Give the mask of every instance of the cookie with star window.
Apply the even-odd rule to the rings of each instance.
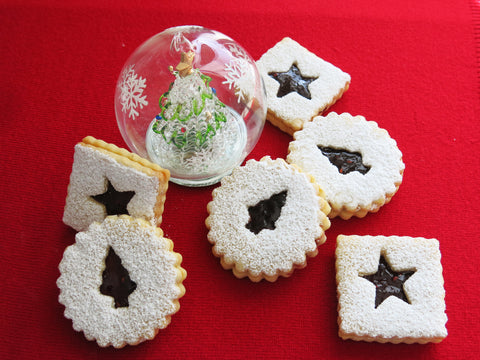
[[[290,142],[288,151],[287,162],[294,164],[312,175],[325,192],[326,198],[332,209],[329,215],[331,218],[339,216],[343,219],[348,219],[354,216],[362,218],[371,212],[376,212],[384,205],[390,202],[402,183],[405,166],[402,159],[402,154],[393,138],[374,121],[368,121],[362,116],[353,116],[347,113],[339,114],[332,112],[325,116],[316,117],[301,130],[294,134],[294,141]]]
[[[340,98],[350,85],[351,76],[332,64],[322,59],[302,46],[291,38],[286,37],[265,53],[256,63],[264,82],[267,95],[267,118],[272,124],[291,135],[296,131],[302,129],[304,124],[310,121],[313,117],[323,113]]]
[[[63,222],[78,231],[85,231],[93,221],[102,221],[106,216],[124,214],[142,218],[157,226],[161,223],[164,206],[170,175],[169,171],[151,162],[112,144],[88,136],[75,146],[74,158],[63,217]]]
[[[336,280],[337,284],[339,336],[344,339],[381,342],[402,343],[417,343],[440,342],[447,336],[445,294],[440,252],[438,240],[418,237],[396,236],[376,236],[338,235],[337,240],[336,253]]]

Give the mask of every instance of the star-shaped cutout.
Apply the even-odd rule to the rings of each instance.
[[[410,303],[403,289],[404,284],[416,271],[409,271],[399,272],[393,271],[383,255],[381,255],[377,271],[375,274],[361,276],[374,284],[376,288],[375,307],[376,308],[385,300],[390,296],[394,296],[408,303]]]
[[[108,183],[107,190],[105,193],[97,195],[91,196],[94,200],[104,205],[107,213],[107,215],[115,215],[128,214],[127,206],[130,201],[135,194],[135,191],[128,191],[120,192],[116,190],[107,178]]]
[[[280,83],[280,86],[277,93],[277,97],[282,97],[292,92],[296,92],[300,95],[310,100],[311,98],[311,94],[308,88],[309,84],[319,78],[317,77],[304,77],[301,73],[299,69],[296,64],[292,64],[291,68],[286,72],[270,72],[268,75]]]

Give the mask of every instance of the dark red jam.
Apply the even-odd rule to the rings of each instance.
[[[311,82],[315,81],[318,77],[304,77],[301,73],[296,64],[293,64],[290,69],[286,72],[272,72],[268,73],[268,75],[279,82],[280,86],[277,93],[277,97],[282,97],[292,92],[296,92],[300,95],[310,100],[311,98],[311,94],[308,87]]]
[[[100,289],[101,294],[113,297],[114,299],[115,308],[124,307],[129,307],[128,297],[136,288],[136,283],[131,280],[128,271],[123,267],[121,259],[115,252],[112,247],[110,247],[105,262],[105,268],[102,274],[102,282]]]
[[[255,205],[248,208],[250,219],[246,226],[246,228],[256,234],[257,234],[264,229],[268,229],[272,230],[276,228],[275,224],[281,214],[281,208],[285,205],[287,197],[287,190],[273,195],[268,199],[260,201]]]
[[[391,269],[389,264],[383,256],[381,256],[376,274],[361,276],[374,284],[376,288],[375,307],[376,308],[385,300],[390,296],[394,296],[408,303],[410,303],[403,289],[404,284],[416,271],[412,271],[396,272]]]
[[[364,165],[362,161],[362,155],[357,152],[350,152],[344,149],[334,149],[336,148],[318,146],[324,156],[326,156],[332,164],[336,166],[340,174],[347,174],[354,171],[360,172],[362,174],[366,174],[370,170],[370,166]]]
[[[115,215],[128,214],[127,206],[130,201],[135,194],[135,191],[127,191],[121,192],[116,190],[108,179],[108,184],[107,191],[102,194],[91,196],[94,200],[104,205],[107,213],[107,215]]]

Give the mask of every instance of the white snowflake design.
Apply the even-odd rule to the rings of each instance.
[[[172,49],[179,53],[183,52],[194,51],[195,48],[193,44],[184,36],[182,32],[179,32],[174,35],[172,40],[171,43],[171,49]]]
[[[122,112],[127,113],[125,112],[129,111],[128,117],[130,117],[134,120],[139,114],[137,107],[141,109],[149,104],[145,97],[147,96],[142,94],[146,87],[146,79],[138,76],[134,70],[134,65],[131,65],[123,71],[122,76],[122,81],[120,86],[121,92],[120,98],[120,102],[122,106]]]
[[[240,48],[235,44],[228,44],[227,47],[234,57],[228,64],[225,64],[226,80],[221,83],[228,85],[230,90],[233,87],[239,103],[242,101],[248,103],[253,96],[254,90],[253,88],[255,83],[255,75],[250,64],[249,55],[241,48]]]

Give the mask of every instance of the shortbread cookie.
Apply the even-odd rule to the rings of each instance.
[[[136,217],[140,217],[158,226],[161,222],[168,183],[170,176],[169,171],[138,156],[114,145],[88,136],[75,146],[74,159],[63,218],[64,223],[79,231],[85,231],[93,221],[102,221],[106,216],[126,214]]]
[[[160,329],[167,327],[173,314],[179,310],[179,299],[186,293],[182,283],[186,276],[186,271],[180,266],[182,259],[181,255],[173,251],[173,242],[163,237],[162,230],[139,218],[135,219],[127,215],[109,216],[101,223],[94,222],[86,232],[79,232],[76,236],[76,243],[66,249],[59,267],[61,275],[56,282],[60,290],[59,302],[65,306],[64,316],[73,321],[73,328],[77,331],[82,331],[88,340],[96,340],[100,347],[113,346],[119,348],[127,344],[135,345],[143,341],[153,339]]]
[[[326,240],[325,231],[330,227],[330,221],[326,215],[330,209],[323,197],[323,192],[309,175],[304,174],[295,167],[287,164],[283,159],[273,160],[269,157],[264,157],[260,161],[250,160],[242,167],[235,168],[230,176],[224,177],[221,181],[221,186],[213,190],[212,199],[207,208],[209,213],[206,223],[209,241],[213,244],[212,253],[220,258],[223,268],[232,270],[236,277],[241,278],[248,276],[254,283],[263,279],[274,281],[280,276],[289,277],[295,268],[302,268],[306,266],[306,258],[316,256],[318,252],[317,247]]]
[[[323,60],[290,38],[286,37],[265,53],[256,63],[265,84],[267,96],[267,119],[274,125],[291,135],[302,128],[305,123],[310,121],[313,117],[322,113],[337,101],[348,88],[351,80],[350,75],[344,72],[330,63]]]
[[[445,305],[445,294],[440,252],[438,240],[432,239],[392,236],[347,236],[341,235],[337,237],[336,260],[336,278],[337,284],[339,336],[344,339],[398,343],[416,343],[441,342],[447,335]]]
[[[339,114],[332,112],[325,117],[321,116],[316,117],[301,130],[294,134],[294,141],[290,142],[287,162],[296,165],[306,172],[311,174],[325,192],[327,200],[331,206],[330,218],[337,216],[348,220],[351,216],[363,217],[369,212],[377,212],[380,207],[389,202],[398,189],[402,181],[405,166],[402,160],[402,154],[398,148],[395,140],[391,138],[386,130],[379,128],[377,122],[367,121],[363,116],[353,116],[347,113]]]

